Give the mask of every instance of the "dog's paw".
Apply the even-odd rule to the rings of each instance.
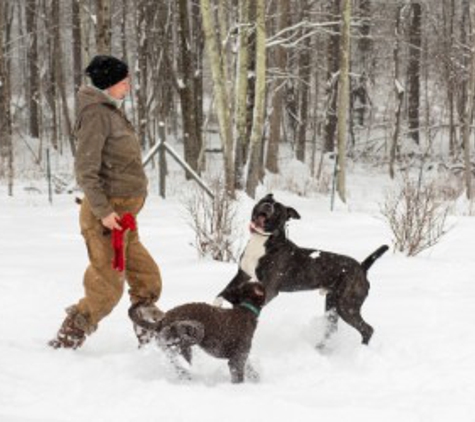
[[[189,382],[193,379],[191,374],[187,369],[183,368],[175,368],[176,377],[177,381],[182,382]]]
[[[217,307],[222,308],[224,304],[224,300],[221,296],[217,296],[212,303],[213,306]]]
[[[323,353],[326,349],[327,348],[326,344],[322,341],[323,342],[319,342],[315,345],[315,349],[318,351]]]
[[[259,383],[260,381],[260,376],[258,372],[249,364],[247,364],[245,368],[245,377],[247,381],[254,383]]]
[[[333,346],[323,341],[320,342],[315,345],[315,350],[322,355],[325,356],[331,355],[334,351],[334,344]]]

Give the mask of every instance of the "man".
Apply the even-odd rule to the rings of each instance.
[[[67,315],[55,338],[48,343],[51,347],[76,349],[84,343],[86,336],[95,331],[100,320],[110,313],[122,297],[125,279],[128,283],[131,302],[141,304],[140,310],[145,318],[156,320],[162,316],[162,312],[154,305],[161,293],[161,279],[158,266],[140,242],[137,231],[125,231],[125,271],[121,272],[112,267],[114,252],[111,241],[111,231],[121,229],[120,219],[126,212],[136,216],[143,206],[147,192],[147,179],[141,163],[141,147],[133,127],[120,109],[122,101],[130,91],[130,78],[127,64],[113,56],[95,56],[86,69],[86,74],[91,80],[92,86],[81,87],[78,93],[79,108],[75,131],[78,144],[75,162],[76,178],[85,195],[81,205],[80,216],[81,231],[86,243],[90,263],[84,275],[84,297],[76,304],[66,309]],[[149,341],[149,333],[134,325],[140,345]]]

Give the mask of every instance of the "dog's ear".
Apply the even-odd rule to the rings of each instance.
[[[301,217],[299,213],[293,208],[291,207],[287,207],[287,215],[289,219],[300,219]]]
[[[273,195],[274,194],[270,193],[268,194],[263,198],[261,199],[264,200],[274,200]]]

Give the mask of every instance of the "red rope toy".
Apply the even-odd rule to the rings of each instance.
[[[114,229],[111,236],[113,251],[114,249],[114,256],[112,262],[112,268],[120,272],[124,271],[125,267],[124,240],[124,235],[127,230],[135,231],[137,228],[136,221],[134,217],[131,213],[126,213],[120,219],[119,223],[122,228],[121,230]]]

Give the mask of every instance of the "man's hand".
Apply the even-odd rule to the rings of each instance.
[[[118,214],[114,212],[112,212],[112,213],[105,217],[101,219],[101,221],[103,225],[104,226],[110,230],[121,230],[122,228],[118,222],[120,218]]]

